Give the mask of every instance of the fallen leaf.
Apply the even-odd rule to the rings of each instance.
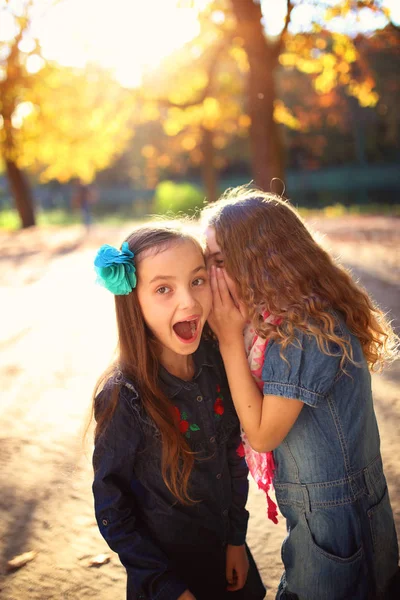
[[[8,571],[12,571],[20,568],[24,566],[31,561],[37,556],[37,551],[30,551],[25,553],[24,553],[15,557],[7,562],[6,566]]]
[[[111,555],[109,554],[100,554],[96,556],[89,560],[88,565],[90,567],[98,567],[108,563],[111,559]]]

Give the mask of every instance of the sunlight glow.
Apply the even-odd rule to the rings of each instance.
[[[388,24],[388,19],[384,14],[375,12],[367,7],[355,10],[351,10],[344,15],[336,16],[327,20],[326,15],[330,8],[333,9],[344,5],[338,0],[326,0],[322,3],[316,3],[310,0],[295,0],[295,4],[291,16],[291,21],[289,27],[289,32],[293,34],[309,31],[311,22],[317,23],[333,32],[346,34],[352,37],[360,33],[365,34],[371,33],[375,30],[383,28]],[[398,0],[383,0],[381,5],[391,10]],[[269,2],[272,0],[263,0],[263,2]],[[393,4],[393,7],[388,5]]]
[[[295,0],[289,27],[290,33],[295,34],[310,31],[310,26],[313,21],[332,31],[352,35],[359,33],[368,33],[387,25],[388,19],[382,14],[377,14],[366,7],[360,10],[350,12],[345,16],[339,16],[326,21],[326,10],[342,4],[339,0],[326,0],[322,3],[317,3],[312,0]],[[287,8],[287,0],[261,0],[261,5],[263,16],[263,24],[267,35],[273,37],[279,35],[284,27]],[[393,22],[400,17],[400,2],[396,0],[386,0],[381,4],[391,11]]]
[[[21,128],[23,124],[24,119],[31,114],[34,109],[33,103],[29,102],[23,102],[18,104],[11,117],[12,122],[12,126],[17,129]]]
[[[286,0],[262,0],[261,5],[263,16],[262,22],[267,35],[272,37],[277,36],[280,34],[284,27],[287,8],[287,4]]]
[[[90,64],[96,64],[113,72],[118,81],[125,87],[136,87],[140,85],[146,72],[155,69],[167,56],[180,49],[200,33],[199,14],[211,0],[114,0],[110,2],[94,0],[33,0],[29,9],[32,25],[18,45],[24,53],[33,53],[26,59],[29,73],[37,73],[45,65],[35,53],[35,38],[39,39],[44,59],[53,60],[65,66],[81,68]],[[316,3],[312,0],[293,0],[295,5],[291,17],[289,32],[295,34],[310,30],[313,22],[334,31],[352,35],[360,32],[367,33],[385,26],[388,21],[384,14],[376,14],[367,8],[326,20],[326,9],[338,7],[338,0],[326,0],[322,3]],[[10,10],[17,16],[22,14],[28,0],[0,0],[0,61],[8,58],[3,54],[9,50],[8,44],[18,32],[17,24]],[[284,26],[288,0],[259,0],[261,4],[265,30],[268,36],[279,36]],[[400,20],[400,2],[396,0],[382,0],[381,4],[390,11],[393,22],[398,24]],[[215,10],[210,19],[218,26],[223,24],[225,16],[222,10]]]
[[[31,52],[35,49],[36,45],[35,41],[30,37],[26,36],[19,42],[18,46],[19,50],[24,53],[27,53]]]
[[[31,74],[34,74],[38,72],[45,66],[45,62],[42,57],[41,57],[37,55],[29,55],[26,61],[26,67],[27,71]]]
[[[206,4],[204,0],[194,7],[188,6],[178,7],[175,0],[115,0],[111,3],[94,0],[64,0],[35,22],[34,34],[40,38],[44,56],[66,66],[82,67],[89,63],[97,63],[113,71],[116,77],[123,86],[132,87],[139,85],[144,72],[157,66],[164,57],[181,47],[199,33],[198,11]]]
[[[15,36],[18,32],[18,29],[13,16],[9,13],[3,8],[0,14],[1,15],[0,22],[0,42],[8,42],[12,41]]]
[[[387,0],[383,3],[389,10],[391,14],[391,19],[393,23],[397,26],[400,26],[400,4],[398,0]]]

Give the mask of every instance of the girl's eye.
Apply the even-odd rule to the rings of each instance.
[[[170,290],[170,288],[166,286],[160,286],[156,291],[157,294],[163,295],[167,294]]]
[[[223,267],[224,263],[223,259],[215,259],[214,262],[215,266],[218,267]]]
[[[192,283],[193,286],[197,287],[204,284],[206,280],[205,278],[196,278]]]

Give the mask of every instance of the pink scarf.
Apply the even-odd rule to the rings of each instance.
[[[259,453],[252,449],[247,439],[245,432],[242,430],[241,435],[243,444],[243,448],[241,453],[245,458],[251,474],[260,489],[265,492],[267,499],[267,510],[268,518],[276,524],[278,523],[277,515],[278,517],[277,507],[274,501],[269,497],[269,491],[272,487],[275,466],[272,452]],[[255,332],[254,328],[249,324],[245,327],[244,336],[245,347],[248,358],[250,368],[253,376],[260,390],[263,391],[262,370],[268,340],[260,337]],[[269,315],[267,313],[262,316],[267,319]]]

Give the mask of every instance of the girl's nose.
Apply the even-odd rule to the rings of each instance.
[[[190,290],[186,290],[181,292],[179,300],[180,300],[180,304],[181,308],[185,308],[186,309],[196,306],[197,302],[193,294]]]

